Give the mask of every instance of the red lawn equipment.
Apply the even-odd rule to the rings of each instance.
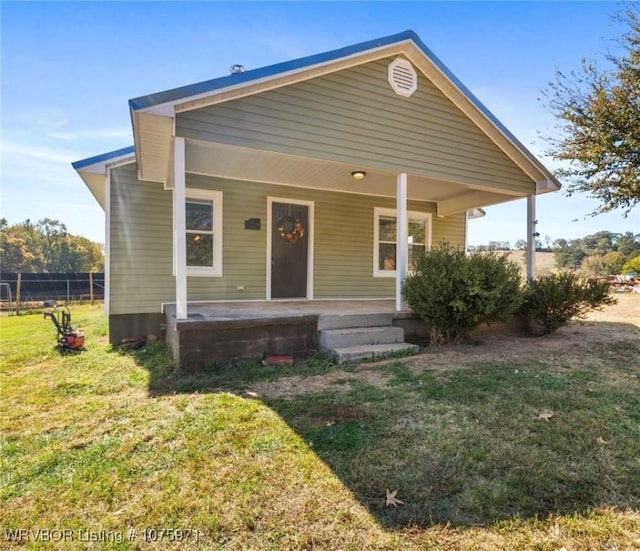
[[[58,342],[58,347],[61,352],[81,349],[84,344],[84,336],[83,331],[74,329],[71,324],[71,316],[68,306],[55,306],[50,310],[44,312],[44,319],[51,319],[57,330]]]

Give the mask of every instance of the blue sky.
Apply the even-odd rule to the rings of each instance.
[[[593,58],[615,47],[623,27],[610,18],[621,7],[615,2],[104,2],[1,2],[1,66],[2,192],[1,215],[11,223],[48,217],[61,219],[71,232],[104,243],[103,213],[69,163],[133,144],[127,99],[229,74],[229,66],[237,63],[251,69],[325,51],[411,29],[502,122],[552,169],[554,164],[544,157],[545,144],[538,134],[548,134],[555,123],[538,99],[558,68],[566,72],[579,67],[582,57]],[[539,197],[537,215],[541,236],[575,238],[600,230],[640,232],[640,210],[636,208],[627,219],[618,213],[588,218],[596,203],[582,195],[568,198],[562,192]],[[525,201],[488,208],[486,218],[470,222],[469,244],[480,244],[495,240],[514,242],[525,236]]]

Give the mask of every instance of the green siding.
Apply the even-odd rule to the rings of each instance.
[[[460,181],[520,192],[533,192],[534,184],[477,126],[429,81],[419,73],[418,91],[409,98],[398,96],[387,83],[387,67],[393,57],[266,92],[179,114],[176,120],[176,131],[180,136],[280,152],[416,174],[448,180]]]
[[[265,299],[266,293],[267,197],[314,201],[314,298],[387,298],[395,296],[395,279],[373,277],[373,229],[374,207],[394,208],[396,203],[392,199],[264,184],[226,180],[187,174],[187,187],[223,191],[223,277],[188,277],[188,301]],[[137,180],[135,164],[111,171],[111,313],[158,312],[161,303],[175,301],[175,282],[172,272],[172,211],[171,192],[163,190],[162,185],[142,183]],[[432,214],[432,242],[447,239],[456,245],[464,245],[465,217],[460,215],[440,219]],[[410,201],[408,209],[435,213],[435,204]],[[261,230],[244,230],[244,221],[249,218],[260,218]],[[238,292],[237,286],[245,286],[245,292]]]
[[[160,303],[175,300],[175,285],[172,273],[172,195],[157,184],[137,181],[137,165],[131,164],[111,170],[110,189],[110,314],[160,312]]]

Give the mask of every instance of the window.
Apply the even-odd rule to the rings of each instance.
[[[392,209],[376,208],[374,210],[374,261],[373,272],[375,277],[395,277],[396,273],[396,211]],[[426,213],[408,211],[408,272],[414,271],[419,257],[430,244],[431,236],[431,215]]]
[[[188,275],[222,276],[222,193],[214,191],[186,189],[186,210],[185,222],[186,230],[186,259]]]

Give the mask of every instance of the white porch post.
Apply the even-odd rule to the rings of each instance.
[[[536,244],[536,197],[533,195],[527,197],[527,245],[526,258],[527,278],[534,278],[536,274],[535,260]]]
[[[396,310],[401,312],[404,308],[404,301],[402,295],[402,287],[407,274],[408,258],[408,226],[407,203],[407,173],[400,173],[397,177],[397,202],[396,211],[397,217],[396,234]]]
[[[186,231],[185,158],[185,139],[177,137],[174,140],[174,177],[173,200],[173,220],[175,251],[175,262],[176,304],[176,319],[187,319],[187,288],[186,265],[186,241],[185,237]]]

